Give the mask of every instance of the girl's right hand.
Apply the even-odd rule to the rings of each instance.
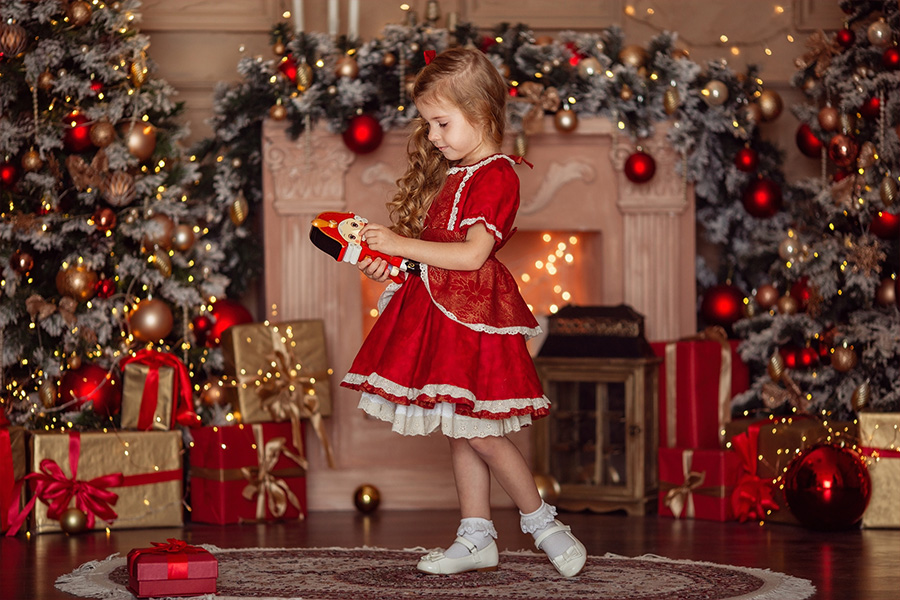
[[[389,272],[390,270],[390,264],[382,258],[377,258],[373,259],[369,257],[357,263],[358,268],[369,278],[377,282],[387,282],[390,278]]]

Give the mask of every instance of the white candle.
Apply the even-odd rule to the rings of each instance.
[[[349,0],[348,19],[348,37],[351,39],[356,39],[359,35],[359,0]]]
[[[331,36],[336,36],[338,32],[339,16],[338,0],[329,0],[328,5],[328,31]]]
[[[303,0],[293,0],[293,9],[292,13],[295,33],[299,34],[303,31],[304,27]]]

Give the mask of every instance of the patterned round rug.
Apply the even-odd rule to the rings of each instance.
[[[436,600],[486,599],[495,600],[798,600],[810,597],[816,591],[809,581],[765,570],[667,559],[653,556],[630,558],[616,556],[590,557],[581,575],[569,579],[559,576],[543,554],[504,552],[497,572],[437,576],[421,574],[414,566],[424,550],[332,549],[223,549],[205,546],[219,561],[219,573],[216,600],[271,599],[324,600],[394,600],[423,597]],[[75,596],[94,598],[134,598],[126,589],[128,578],[124,558],[116,554],[102,561],[91,561],[57,580],[56,587]]]

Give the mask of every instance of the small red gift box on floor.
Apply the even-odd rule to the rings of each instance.
[[[189,545],[183,541],[175,539],[168,539],[166,544],[153,542],[154,547],[134,549],[129,552],[127,559],[129,578],[128,589],[139,598],[153,597],[190,596],[216,593],[216,584],[218,572],[217,559],[205,549]]]

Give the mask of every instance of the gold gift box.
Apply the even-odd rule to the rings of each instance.
[[[304,404],[311,407],[321,416],[329,416],[331,412],[330,370],[328,366],[323,322],[319,320],[303,320],[281,323],[260,323],[232,326],[224,332],[222,343],[226,372],[236,380],[237,386],[227,390],[233,407],[239,412],[239,420],[246,424],[287,420],[267,409],[265,400],[275,395],[291,393]]]
[[[110,523],[96,519],[93,529],[118,529],[183,526],[183,466],[182,437],[180,431],[159,431],[133,432],[118,431],[109,433],[91,432],[80,433],[76,481],[90,481],[96,478],[121,473],[124,477],[123,486],[106,488],[119,496],[112,508],[118,516]],[[55,462],[65,477],[71,479],[70,452],[70,433],[35,433],[31,438],[32,472],[39,473],[42,461],[48,459]],[[31,530],[35,533],[61,532],[59,520],[48,517],[48,505],[38,498],[34,507]],[[76,506],[73,498],[69,506]]]
[[[866,457],[871,480],[871,493],[870,500],[862,519],[862,528],[900,528],[900,413],[876,413],[860,412],[858,416],[861,452]]]
[[[135,362],[126,365],[124,369],[123,382],[123,390],[121,414],[121,429],[138,429],[145,385],[147,377],[152,369],[158,369],[158,382],[157,401],[150,428],[158,430],[169,430],[173,419],[172,413],[176,402],[174,395],[175,385],[175,370],[171,367],[161,366],[157,367]]]

